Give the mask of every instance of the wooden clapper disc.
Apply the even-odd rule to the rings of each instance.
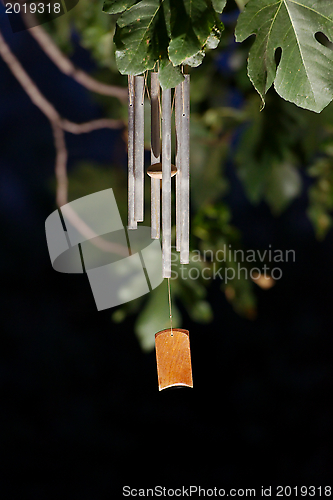
[[[193,388],[191,360],[189,334],[188,330],[174,328],[161,331],[155,334],[155,339],[157,366],[159,389],[160,391],[166,388],[177,387],[188,387]]]

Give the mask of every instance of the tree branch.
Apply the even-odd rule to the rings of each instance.
[[[23,21],[29,29],[30,34],[37,42],[41,48],[58,68],[62,72],[76,81],[89,90],[100,94],[115,97],[122,101],[127,101],[127,89],[122,87],[110,85],[100,82],[89,75],[82,70],[77,68],[60,50],[49,35],[41,26],[35,25],[36,21],[36,17],[28,12],[22,14]]]
[[[51,122],[53,132],[55,149],[56,150],[55,171],[56,183],[57,187],[56,192],[56,203],[58,207],[65,205],[68,201],[67,194],[68,196],[68,186],[67,167],[68,153],[65,140],[65,135],[63,130],[56,122]]]
[[[24,69],[16,57],[11,51],[0,32],[0,54],[8,66],[12,73],[17,79],[32,101],[49,120],[51,123],[55,123],[64,130],[76,134],[85,133],[102,128],[109,128],[114,129],[123,127],[125,123],[121,120],[105,119],[92,120],[94,121],[81,124],[77,124],[62,118],[52,104],[47,100],[33,81]]]
[[[124,125],[122,120],[101,119],[81,124],[77,124],[62,118],[52,104],[45,98],[6,43],[0,31],[0,54],[3,59],[12,73],[17,79],[32,101],[49,120],[52,128],[56,153],[55,168],[55,173],[57,186],[56,191],[56,203],[59,208],[68,203],[68,186],[67,167],[68,153],[65,140],[65,131],[77,134],[90,132],[90,131],[107,127],[112,128],[119,128]],[[71,222],[81,234],[85,236],[89,239],[93,238],[92,243],[102,250],[124,256],[128,256],[128,249],[120,245],[105,240],[94,233],[78,215],[70,207],[68,213]]]
[[[65,131],[75,134],[88,133],[100,129],[104,128],[117,129],[124,127],[124,123],[123,120],[106,119],[102,118],[79,124],[63,119],[61,121],[61,128]]]
[[[0,32],[0,54],[13,74],[29,96],[32,101],[47,117],[52,122],[60,122],[61,119],[59,114],[49,101],[44,97],[12,52],[2,36],[1,31]]]

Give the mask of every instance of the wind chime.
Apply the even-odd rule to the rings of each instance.
[[[159,390],[171,387],[193,387],[189,335],[187,330],[172,328],[171,298],[170,291],[171,265],[171,186],[171,178],[175,175],[176,193],[176,249],[180,254],[180,264],[189,264],[189,150],[190,76],[186,74],[182,83],[176,86],[174,90],[176,145],[176,166],[171,163],[172,143],[171,139],[172,117],[172,89],[161,90],[158,72],[151,72],[150,93],[151,115],[151,164],[147,170],[151,184],[151,239],[159,239],[162,234],[162,276],[168,280],[168,294],[170,313],[170,328],[156,333],[155,340]],[[137,222],[144,222],[144,112],[145,80],[144,76],[128,76],[128,229],[133,230],[137,229]],[[160,215],[162,207],[162,222]]]

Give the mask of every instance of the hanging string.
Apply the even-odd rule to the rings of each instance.
[[[175,112],[174,111],[175,103],[175,93],[174,91],[173,96],[171,108],[171,113]]]
[[[169,306],[170,322],[171,336],[173,336],[172,321],[172,312],[171,299],[170,282],[170,278],[167,278],[168,282],[168,296]]]
[[[148,84],[148,71],[146,71],[144,75],[144,90],[145,88],[144,93],[145,91],[147,92],[147,96],[149,101],[151,100],[150,95]]]
[[[186,66],[182,65],[181,68],[183,76],[186,76],[184,75],[188,74],[188,66]],[[183,95],[182,102],[182,113],[184,117],[185,115],[185,100]],[[182,87],[184,87],[184,83],[183,81]]]
[[[143,81],[142,98],[141,102],[142,106],[144,103],[146,89],[148,92],[147,84],[147,80],[148,72],[145,72],[143,76]]]

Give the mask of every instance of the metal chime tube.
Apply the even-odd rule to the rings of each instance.
[[[180,251],[181,235],[181,175],[182,169],[181,167],[182,159],[181,155],[182,151],[181,145],[182,141],[181,124],[182,126],[181,116],[182,112],[182,108],[183,88],[182,83],[177,85],[175,92],[175,114],[176,136],[176,166],[177,170],[176,181],[176,251]]]
[[[189,169],[190,147],[190,124],[189,120],[190,116],[190,76],[185,74],[185,79],[182,84],[183,88],[181,122],[181,142],[180,146],[181,152],[181,166],[180,187],[181,193],[180,200],[181,206],[181,225],[180,258],[180,264],[189,264],[189,217],[190,213],[189,200]]]
[[[135,76],[134,79],[135,99],[134,116],[134,164],[135,186],[134,207],[135,205],[135,222],[142,222],[144,219],[144,76]]]
[[[160,105],[159,101],[160,91],[160,86],[157,72],[152,72],[151,75],[151,163],[152,165],[160,162]],[[160,179],[151,178],[151,238],[156,239],[160,239]]]
[[[128,229],[137,229],[137,224],[135,220],[134,212],[135,196],[135,188],[134,165],[134,110],[135,106],[134,95],[134,77],[129,75],[128,80]]]
[[[162,90],[162,242],[163,264],[163,278],[171,278],[171,89]]]

